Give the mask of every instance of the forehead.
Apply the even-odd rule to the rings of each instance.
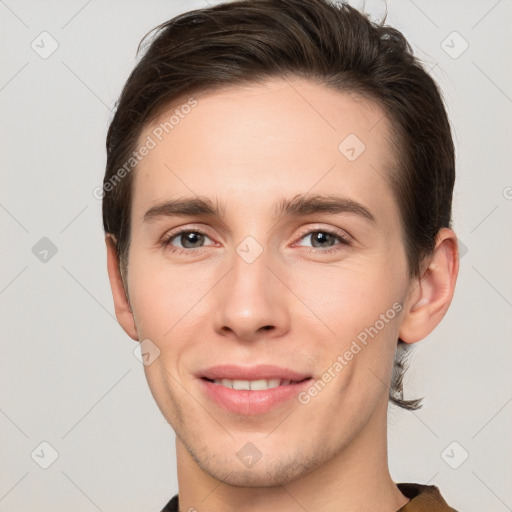
[[[390,148],[389,123],[382,108],[374,102],[358,95],[341,92],[301,79],[279,79],[258,84],[225,88],[192,97],[183,96],[143,129],[139,139],[139,147],[149,143],[152,147],[138,165],[135,174],[133,211],[140,216],[153,204],[175,197],[199,195],[219,198],[238,207],[258,204],[273,211],[275,196],[288,197],[308,192],[316,194],[338,192],[366,204],[379,203],[383,207],[393,199],[387,177],[393,164],[393,155]]]

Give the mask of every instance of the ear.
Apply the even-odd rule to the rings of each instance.
[[[437,235],[435,248],[432,254],[423,263],[423,271],[421,277],[411,282],[411,290],[409,298],[406,302],[405,311],[399,332],[400,339],[407,343],[414,343],[423,339],[434,330],[446,313],[453,297],[459,266],[458,242],[455,233],[450,228],[442,228]]]
[[[110,234],[106,234],[105,239],[107,251],[107,267],[110,284],[113,296],[116,317],[119,323],[126,333],[134,340],[139,341],[139,336],[138,336],[131,307],[127,298],[123,283],[119,269],[118,260],[117,244],[115,238]]]

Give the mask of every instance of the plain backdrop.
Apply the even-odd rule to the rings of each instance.
[[[102,182],[105,163],[105,137],[115,101],[136,60],[136,47],[146,31],[181,12],[209,5],[206,0],[80,1],[0,0],[0,141],[0,220],[2,233],[0,278],[1,344],[0,369],[0,510],[5,512],[52,511],[158,511],[177,490],[174,433],[162,417],[148,389],[142,365],[133,353],[136,345],[121,329],[115,318],[107,275],[100,202],[92,193]],[[512,510],[512,377],[510,372],[512,312],[512,147],[511,0],[452,1],[388,0],[388,23],[402,31],[441,87],[452,123],[457,153],[457,175],[454,199],[454,226],[461,243],[461,266],[454,301],[443,322],[428,338],[416,345],[405,383],[406,398],[425,397],[423,409],[412,413],[389,406],[389,463],[394,480],[438,485],[449,504],[463,512]],[[366,1],[366,11],[378,20],[386,10],[384,1]]]

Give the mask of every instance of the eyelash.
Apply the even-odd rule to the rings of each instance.
[[[197,233],[208,237],[207,233],[200,229],[184,229],[171,233],[162,240],[162,247],[171,251],[172,253],[179,254],[193,255],[204,247],[190,249],[184,248],[178,248],[171,245],[171,241],[175,238],[185,233]],[[299,241],[309,235],[316,233],[325,233],[333,236],[339,239],[342,246],[350,246],[351,244],[350,239],[337,231],[331,229],[324,228],[320,229],[311,229],[303,231],[300,234]],[[332,253],[341,250],[339,247],[335,247],[326,249],[312,247],[308,249],[306,247],[308,253]]]

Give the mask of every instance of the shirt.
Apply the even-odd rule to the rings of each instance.
[[[458,512],[454,509],[449,507],[441,495],[437,486],[412,483],[398,483],[397,486],[404,496],[411,500],[396,512]],[[176,494],[162,510],[161,512],[179,512],[179,505],[178,494]]]
[[[399,509],[397,512],[458,512],[449,506],[448,505],[441,495],[437,486],[431,485],[424,485],[413,483],[398,483],[397,486],[404,496],[411,499],[408,503]]]

